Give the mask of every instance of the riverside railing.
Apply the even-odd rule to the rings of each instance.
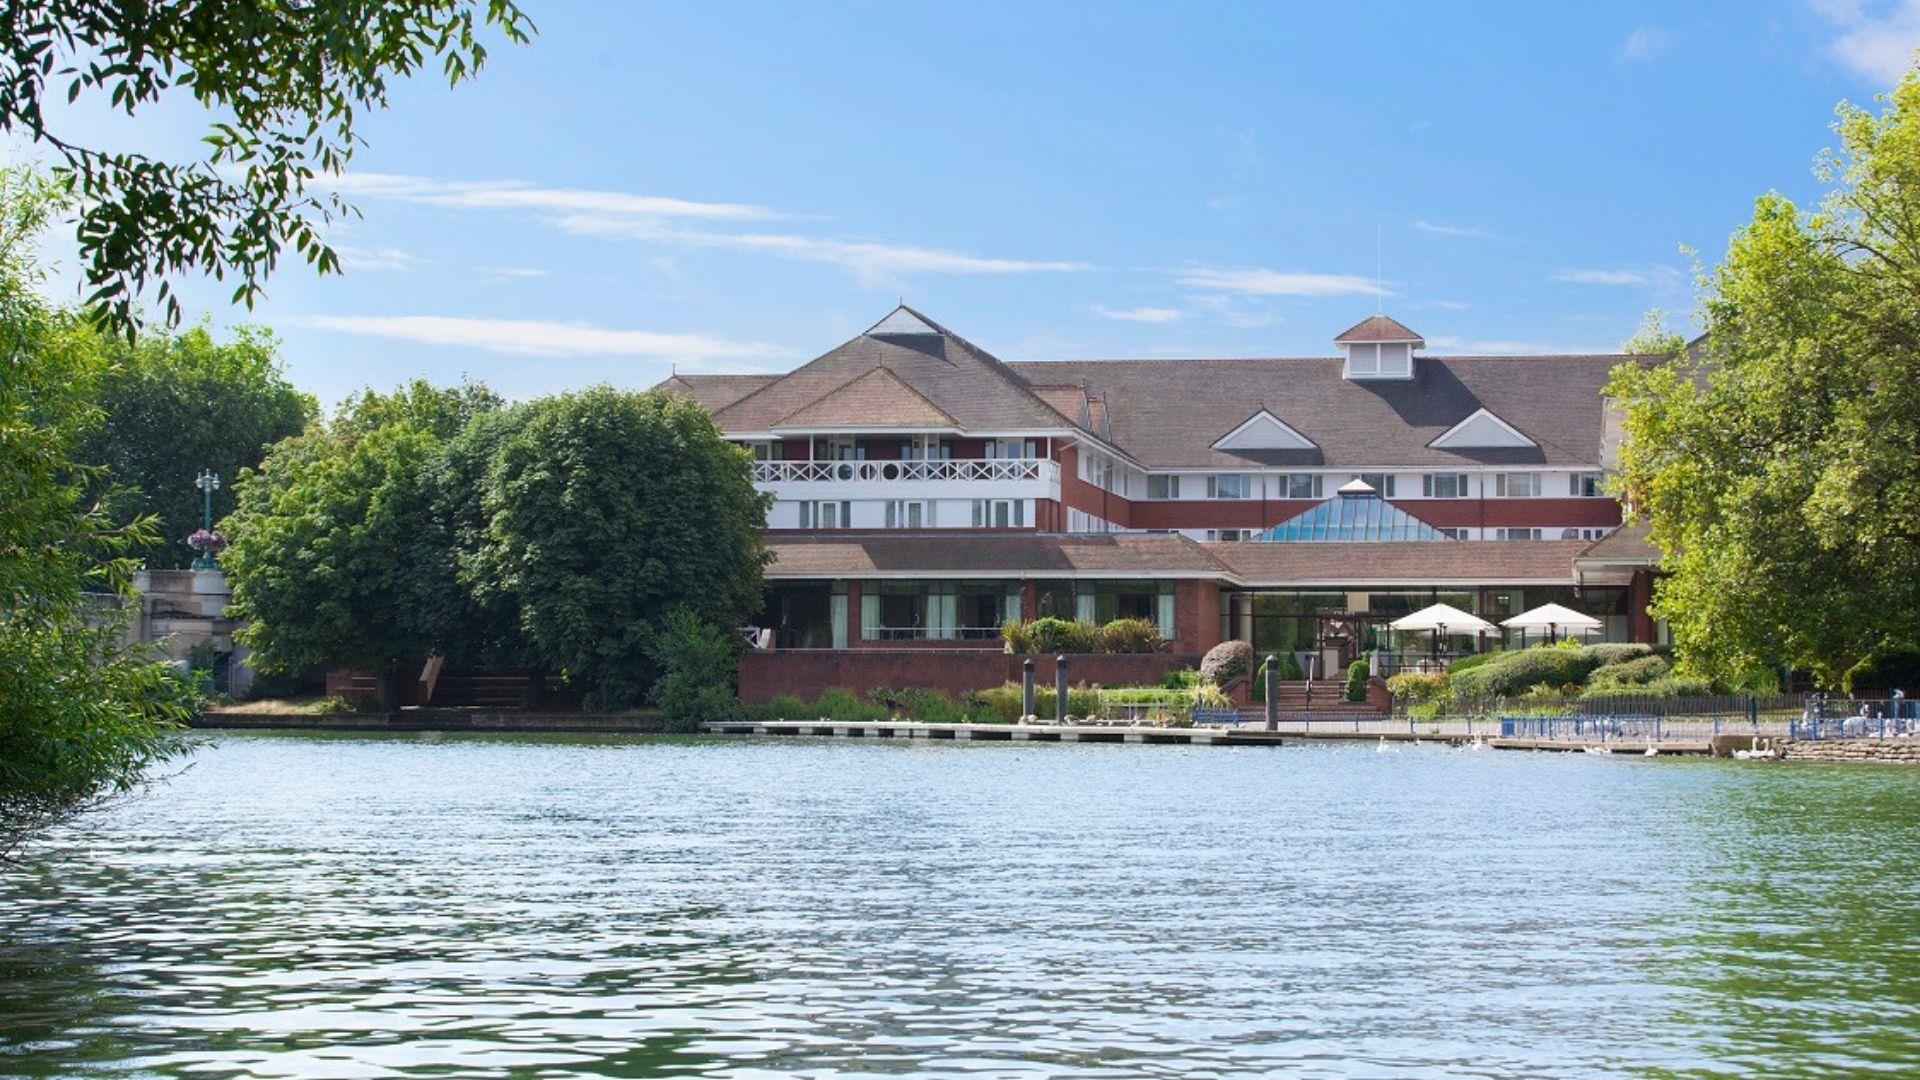
[[[753,463],[753,480],[760,483],[819,482],[1012,482],[1051,479],[1057,466],[1053,462],[1040,459],[1000,459],[950,460],[918,461],[765,461]]]

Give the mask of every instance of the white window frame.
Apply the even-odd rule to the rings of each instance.
[[[1180,500],[1181,477],[1176,474],[1149,474],[1147,478],[1147,498],[1151,500]],[[1156,485],[1160,488],[1159,493],[1155,491]]]
[[[1207,498],[1211,500],[1243,500],[1251,497],[1252,485],[1248,474],[1240,473],[1219,473],[1208,475],[1206,484]],[[1232,493],[1225,493],[1229,486],[1236,490]]]
[[[1470,481],[1467,473],[1428,473],[1423,475],[1423,498],[1470,498]],[[1451,495],[1439,493],[1440,482],[1443,478],[1452,480],[1457,490]]]
[[[1502,498],[1536,498],[1542,496],[1542,474],[1535,472],[1503,472],[1495,475],[1495,496]]]

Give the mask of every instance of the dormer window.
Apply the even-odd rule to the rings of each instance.
[[[1409,380],[1413,378],[1413,352],[1426,345],[1419,335],[1389,317],[1376,315],[1361,322],[1337,337],[1334,343],[1344,351],[1346,358],[1344,376],[1351,380]]]

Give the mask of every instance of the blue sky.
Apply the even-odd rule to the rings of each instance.
[[[1782,2],[1773,4],[1249,5],[1042,4],[793,6],[530,3],[540,33],[529,47],[499,47],[478,80],[454,90],[431,78],[400,87],[389,112],[369,118],[346,189],[365,215],[330,234],[349,267],[338,279],[285,268],[252,316],[225,308],[223,288],[188,283],[185,297],[221,325],[250,317],[281,332],[292,378],[329,402],[360,386],[473,375],[516,397],[594,383],[647,386],[670,371],[781,370],[839,343],[904,299],[1004,358],[1327,354],[1333,334],[1379,307],[1425,334],[1435,352],[1578,351],[1615,348],[1652,306],[1686,317],[1693,305],[1689,245],[1710,263],[1768,188],[1805,201],[1817,191],[1809,169],[1840,99],[1866,102],[1889,85],[1920,38],[1920,3]],[[157,152],[191,153],[200,118],[173,108],[120,127],[84,110],[67,118],[79,135],[120,137]]]

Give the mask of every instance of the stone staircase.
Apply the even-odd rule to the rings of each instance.
[[[1379,719],[1389,714],[1385,708],[1369,702],[1349,702],[1344,700],[1344,683],[1321,681],[1313,683],[1310,702],[1306,681],[1280,681],[1276,696],[1279,714],[1284,717],[1310,716],[1315,719]],[[1264,716],[1264,703],[1253,700],[1250,694],[1242,710]]]

